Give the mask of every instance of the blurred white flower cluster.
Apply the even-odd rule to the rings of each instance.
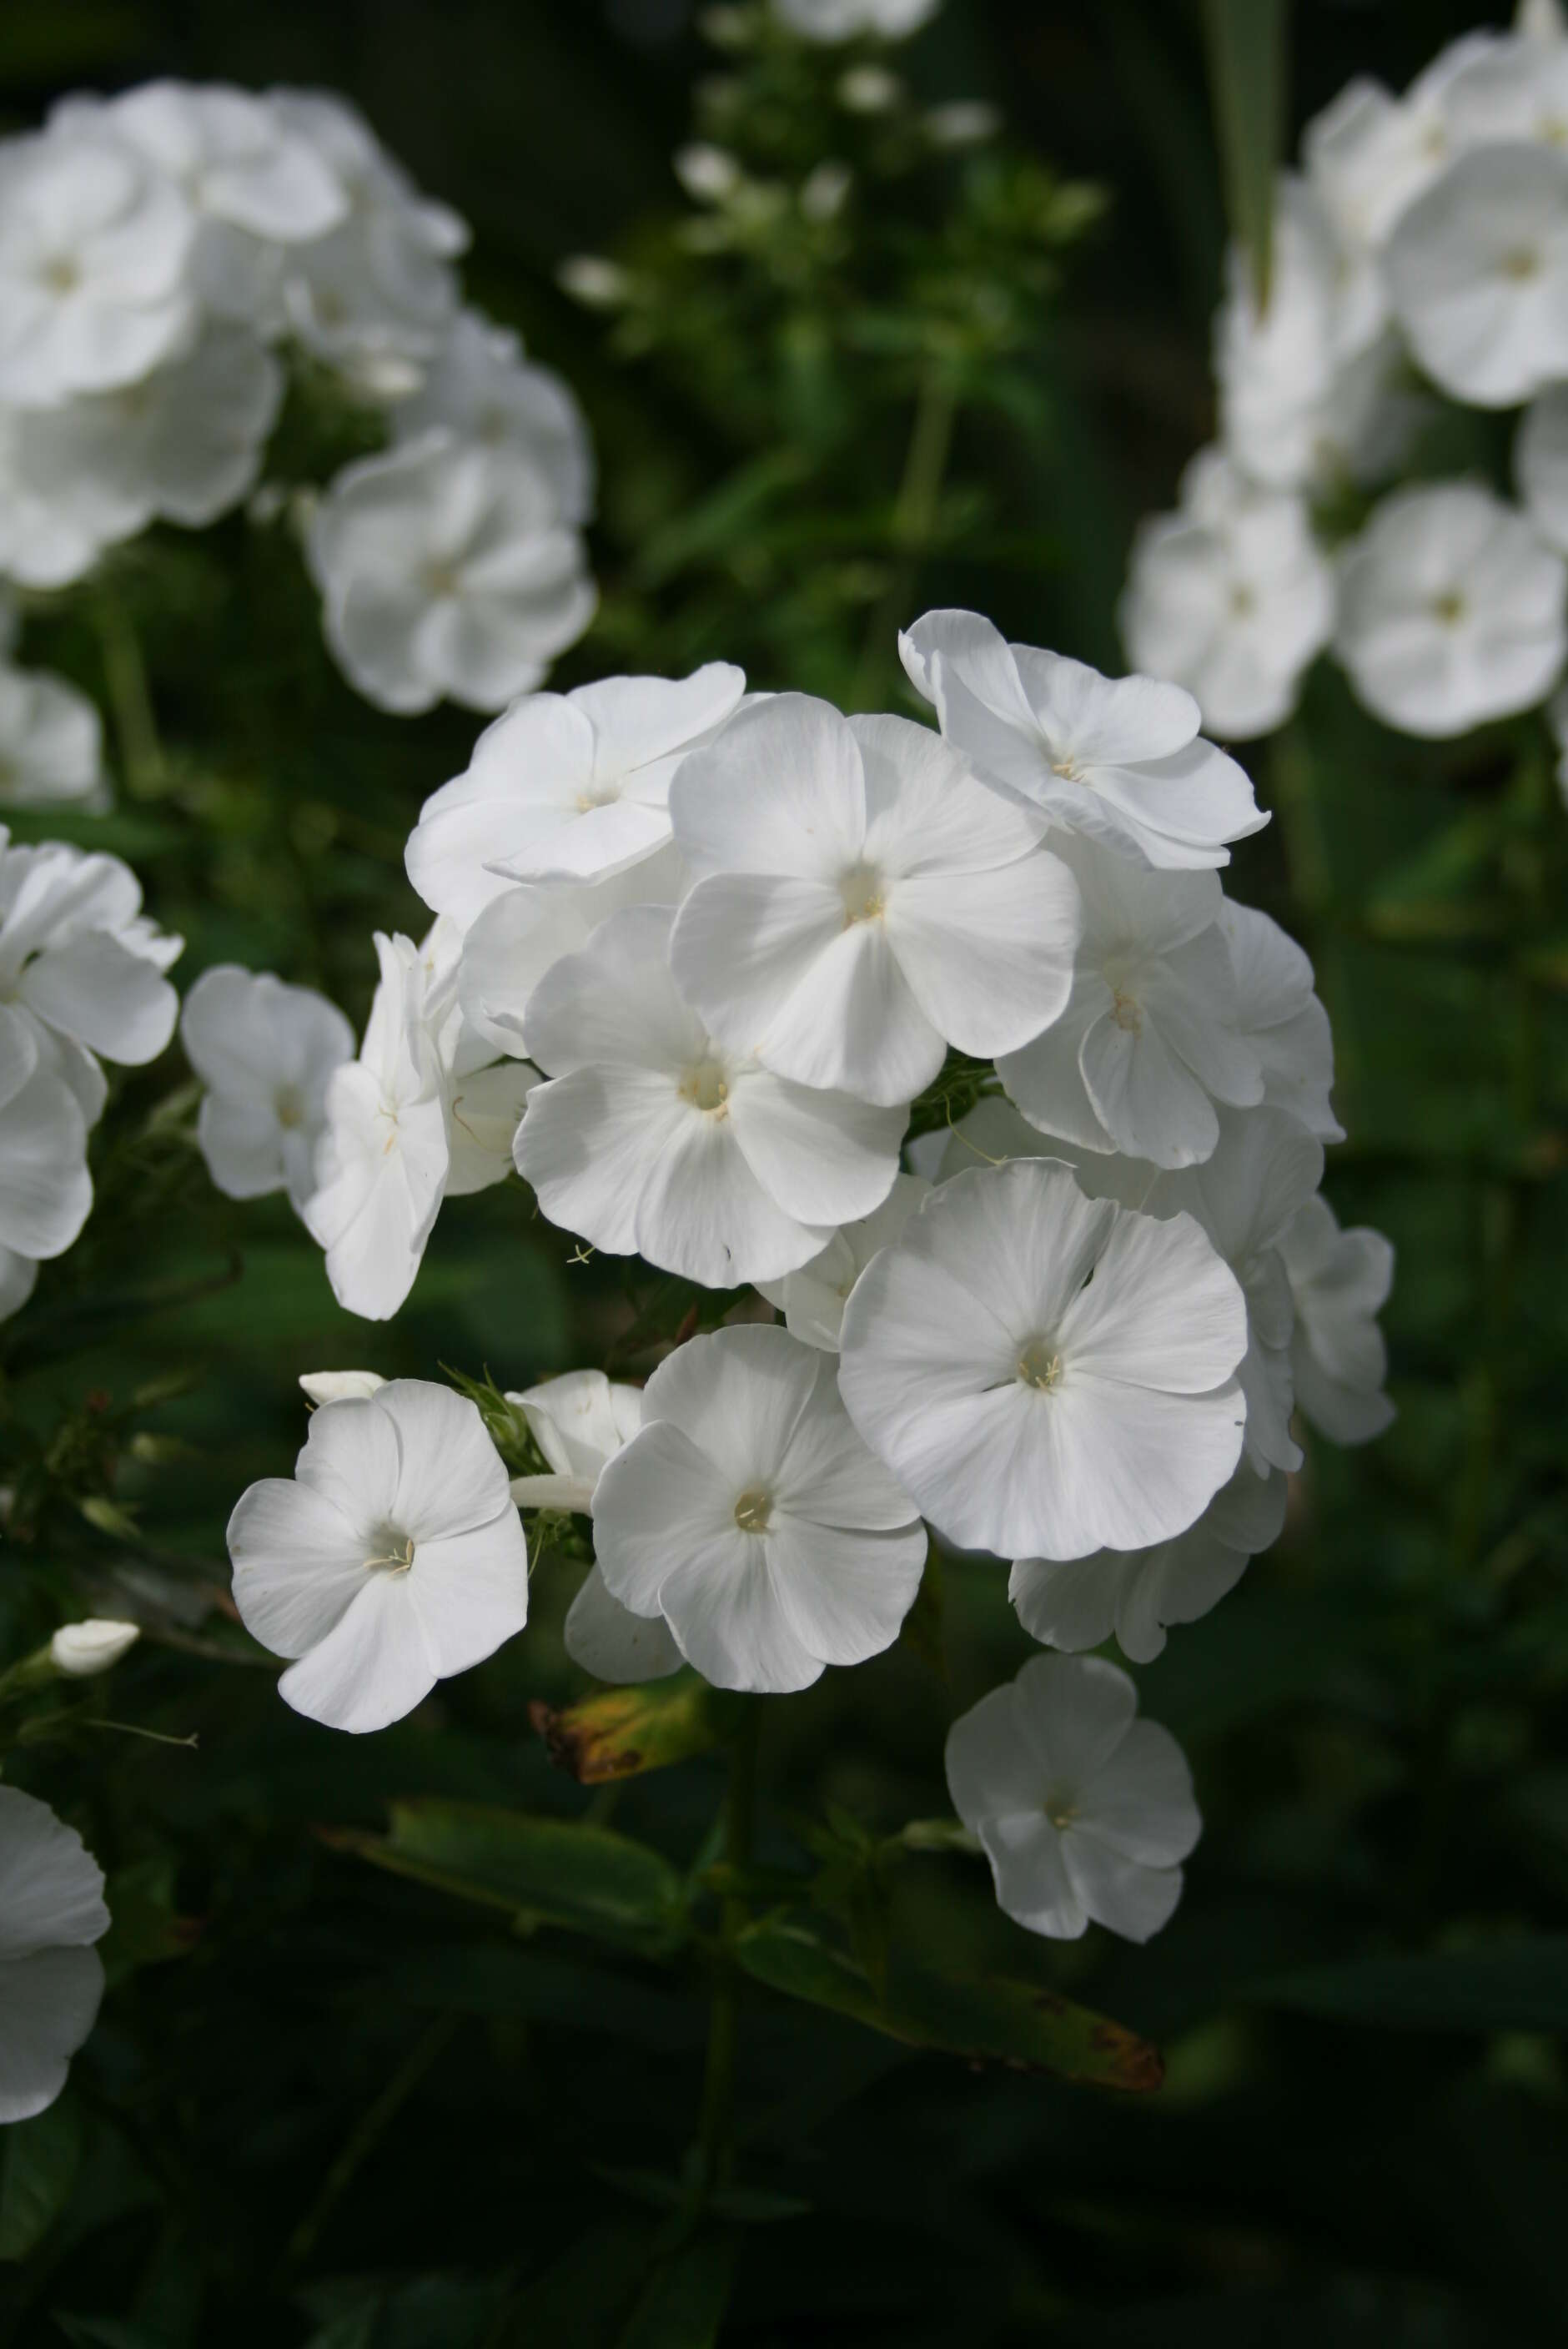
[[[1252,254],[1235,248],[1214,337],[1220,438],[1187,468],[1177,512],[1145,521],[1135,543],[1121,619],[1133,663],[1191,689],[1213,731],[1229,739],[1263,735],[1288,717],[1309,664],[1330,647],[1365,706],[1391,727],[1421,737],[1448,737],[1545,703],[1568,662],[1568,32],[1558,0],[1525,0],[1511,33],[1476,32],[1452,44],[1399,98],[1368,79],[1352,82],[1304,134],[1301,169],[1278,181],[1268,287],[1261,299]],[[1480,477],[1426,479],[1419,445],[1446,402],[1476,411],[1522,411],[1512,435],[1512,500]]]
[[[492,710],[533,684],[587,625],[595,603],[580,530],[592,504],[593,466],[585,427],[572,395],[552,373],[524,359],[518,338],[463,307],[455,264],[469,233],[455,213],[421,195],[349,104],[328,94],[156,81],[108,99],[76,96],[57,105],[44,129],[0,142],[0,578],[29,591],[59,589],[87,577],[106,552],[159,521],[201,529],[242,503],[256,487],[294,359],[324,370],[349,397],[386,414],[390,447],[345,469],[306,509],[307,552],[333,652],[353,685],[381,708],[415,712],[446,697]],[[46,689],[22,709],[19,686],[0,671],[0,799],[85,795],[97,786],[96,753],[60,742],[65,722]]]
[[[1333,1117],[1331,1038],[1305,956],[1264,916],[1226,899],[1219,870],[1266,818],[1184,689],[1009,643],[977,614],[934,611],[900,640],[906,673],[939,723],[854,716],[799,693],[750,694],[733,666],[523,696],[481,735],[468,768],[428,799],[407,844],[408,874],[436,918],[424,942],[378,938],[382,979],[359,1054],[320,1001],[232,969],[208,974],[187,1003],[186,1042],[210,1088],[201,1133],[215,1179],[235,1194],[288,1185],[350,1311],[385,1319],[407,1298],[444,1197],[518,1174],[575,1247],[633,1258],[714,1293],[738,1320],[677,1343],[640,1391],[589,1368],[506,1400],[548,1466],[506,1485],[474,1403],[440,1389],[345,1372],[308,1381],[318,1408],[294,1478],[252,1488],[231,1526],[237,1604],[256,1636],[293,1661],[283,1692],[313,1717],[349,1730],[380,1726],[522,1626],[528,1589],[517,1508],[591,1516],[595,1561],[566,1622],[570,1651],[598,1678],[645,1681],[689,1664],[723,1689],[786,1692],[889,1648],[918,1593],[930,1541],[1005,1560],[1023,1627],[1064,1655],[958,1723],[949,1756],[954,1801],[991,1856],[1003,1904],[1032,1930],[1072,1935],[1093,1919],[1141,1940],[1171,1913],[1199,1823],[1184,1764],[1118,1668],[1074,1655],[1114,1636],[1134,1662],[1221,1599],[1282,1526],[1298,1407],[1337,1441],[1365,1441],[1389,1421],[1377,1313],[1392,1278],[1387,1243],[1339,1226],[1319,1191]]]

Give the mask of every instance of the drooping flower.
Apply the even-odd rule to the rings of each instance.
[[[929,612],[899,639],[901,654],[913,684],[936,708],[944,734],[982,777],[1046,812],[1053,823],[1119,850],[1135,861],[1165,869],[1212,867],[1229,863],[1228,843],[1249,835],[1269,821],[1254,805],[1250,780],[1233,759],[1199,737],[1199,704],[1181,688],[1137,677],[1110,681],[1086,665],[1031,647],[1007,644],[990,622],[970,612]]]
[[[292,1479],[269,1478],[252,1485],[238,1502],[227,1527],[236,1606],[248,1630],[273,1652],[294,1660],[279,1682],[280,1693],[298,1712],[326,1725],[360,1733],[381,1728],[410,1713],[437,1682],[481,1661],[525,1625],[528,1596],[527,1548],[504,1467],[474,1403],[437,1384],[398,1379],[364,1399],[332,1402],[315,1410]]]
[[[858,1277],[875,1252],[896,1238],[932,1186],[916,1174],[899,1174],[886,1200],[871,1215],[846,1225],[834,1234],[820,1255],[779,1281],[760,1283],[761,1293],[784,1314],[789,1331],[808,1343],[833,1352],[839,1349],[844,1306]]]
[[[94,2028],[103,1988],[103,1968],[92,1946],[109,1929],[103,1875],[76,1831],[58,1820],[46,1805],[13,1786],[0,1786],[0,2125],[25,2121],[49,2107],[65,2086],[69,2062]]]
[[[461,438],[488,445],[516,447],[552,481],[562,522],[578,527],[591,518],[595,474],[592,445],[581,409],[568,386],[553,370],[524,358],[521,338],[474,310],[465,310],[454,320],[417,389],[390,410],[394,437],[399,441],[417,437],[434,425],[448,427]]]
[[[479,738],[469,768],[427,800],[408,844],[407,861],[411,884],[432,908],[469,921],[511,883],[553,879],[596,880],[653,856],[672,838],[668,805],[671,781],[686,755],[735,712],[746,686],[742,670],[713,662],[684,679],[616,677],[565,694],[534,693],[506,712]]]
[[[1391,1288],[1395,1251],[1386,1237],[1366,1226],[1342,1231],[1331,1207],[1321,1195],[1308,1201],[1282,1232],[1277,1245],[1291,1287],[1295,1316],[1293,1369],[1296,1402],[1312,1423],[1336,1444],[1355,1444],[1373,1440],[1393,1421],[1396,1409],[1383,1390],[1387,1368],[1386,1346],[1376,1319]]]
[[[326,1092],[334,1070],[355,1056],[355,1035],[344,1014],[315,991],[226,964],[205,971],[185,999],[181,1021],[181,1040],[192,1066],[207,1089],[198,1116],[197,1138],[213,1183],[230,1197],[252,1199],[284,1188],[299,1211],[315,1190],[315,1152],[326,1118]]]
[[[582,952],[560,959],[531,994],[528,1020],[531,1047],[551,1080],[531,1092],[515,1144],[515,1162],[547,1216],[611,1254],[632,1254],[713,1288],[778,1278],[817,1256],[838,1225],[871,1212],[892,1188],[904,1111],[873,1107],[843,1093],[808,1088],[765,1071],[751,1056],[723,1051],[677,995],[668,968],[669,910],[640,905],[609,916]]]
[[[1078,1557],[1100,1547],[1139,1549],[1186,1530],[1233,1471],[1242,1452],[1245,1408],[1235,1375],[1247,1347],[1246,1309],[1238,1283],[1190,1216],[1158,1222],[1106,1200],[1087,1200],[1065,1164],[1021,1161],[960,1174],[935,1188],[897,1238],[865,1267],[844,1309],[840,1374],[842,1396],[856,1426],[938,1530],[956,1544],[1010,1557]]]
[[[505,1399],[522,1412],[531,1434],[550,1464],[551,1474],[512,1478],[511,1492],[519,1506],[590,1514],[602,1468],[643,1425],[643,1390],[591,1370],[566,1373]],[[573,1599],[563,1625],[563,1641],[572,1659],[599,1680],[618,1683],[638,1682],[668,1676],[680,1669],[684,1660],[662,1618],[635,1615],[611,1594],[595,1562]]]
[[[1520,493],[1532,523],[1541,538],[1560,554],[1568,554],[1568,383],[1549,388],[1532,405],[1522,421],[1515,446],[1515,466]]]
[[[1385,498],[1343,560],[1336,649],[1362,700],[1379,719],[1409,733],[1430,738],[1456,736],[1488,719],[1530,708],[1545,698],[1568,657],[1568,565],[1539,542],[1527,522],[1478,482],[1454,481],[1408,486]]]
[[[23,670],[0,663],[0,807],[47,807],[63,803],[98,811],[108,805],[101,722],[96,705],[65,679],[46,671]]]
[[[778,1328],[731,1328],[687,1341],[658,1366],[644,1392],[644,1426],[602,1470],[593,1498],[595,1549],[608,1592],[638,1615],[662,1616],[682,1653],[716,1686],[779,1692],[809,1686],[828,1664],[856,1664],[891,1646],[919,1588],[927,1537],[909,1501],[855,1433],[838,1396],[831,1358]]]
[[[1388,242],[1385,271],[1391,301],[1421,367],[1445,392],[1471,405],[1503,408],[1517,404],[1568,374],[1568,155],[1551,146],[1522,144],[1478,146],[1458,156],[1442,176],[1405,211]]]
[[[954,1808],[985,1849],[1001,1909],[1027,1930],[1051,1938],[1078,1939],[1091,1920],[1134,1941],[1144,1942],[1170,1920],[1183,1889],[1181,1864],[1197,1843],[1202,1825],[1186,1762],[1175,1740],[1157,1723],[1137,1720],[1137,1691],[1126,1672],[1097,1657],[1041,1656],[1030,1660],[1011,1682],[993,1691],[953,1724],[946,1744],[946,1775]]]
[[[106,127],[65,124],[0,145],[0,399],[26,408],[52,408],[81,392],[99,391],[135,382],[172,354],[190,332],[194,316],[187,280],[196,222],[175,186],[127,140]]]
[[[447,697],[475,709],[494,710],[541,683],[552,660],[585,630],[596,602],[581,536],[562,521],[554,484],[535,461],[514,448],[468,441],[438,428],[409,442],[349,464],[335,479],[312,518],[306,554],[321,594],[328,644],[351,683],[375,705],[399,714],[417,714]]]
[[[998,1056],[997,1070],[1009,1094],[1035,1125],[1098,1151],[1118,1150],[1163,1166],[1190,1164],[1206,1158],[1218,1140],[1218,1103],[1246,1107],[1262,1100],[1264,1087],[1260,1054],[1243,1030],[1234,975],[1219,920],[1222,901],[1217,878],[1208,873],[1169,874],[1145,868],[1085,841],[1066,840],[1057,850],[1078,884],[1084,924],[1068,1004],[1057,1022],[1020,1050]]]
[[[1256,489],[1244,481],[1218,450],[1207,450],[1192,460],[1182,479],[1180,512],[1141,523],[1134,545],[1119,621],[1129,657],[1140,671],[1185,687],[1197,699],[1205,727],[1230,740],[1255,737],[1276,728],[1295,707],[1303,674],[1333,633],[1334,576],[1313,535],[1308,508],[1298,494]]]
[[[1243,1462],[1191,1527],[1171,1539],[1135,1552],[1102,1550],[1078,1560],[1019,1559],[1012,1567],[1007,1593],[1026,1630],[1044,1644],[1074,1653],[1095,1648],[1114,1636],[1130,1661],[1150,1662],[1165,1649],[1168,1627],[1193,1622],[1211,1610],[1239,1582],[1251,1558],[1276,1541],[1284,1521],[1288,1481],[1283,1470],[1261,1475]]]
[[[1068,998],[1078,927],[1078,890],[1062,864],[1040,847],[1045,818],[975,780],[949,746],[925,729],[892,716],[846,719],[823,701],[781,693],[733,718],[716,742],[687,756],[669,792],[676,847],[696,878],[677,916],[670,946],[675,983],[716,1039],[799,1083],[846,1091],[884,1106],[909,1101],[937,1075],[948,1043],[984,1058],[1026,1042],[1059,1014]]]

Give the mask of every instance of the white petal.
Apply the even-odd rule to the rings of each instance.
[[[841,1667],[861,1662],[892,1646],[919,1588],[927,1549],[924,1527],[916,1524],[901,1532],[849,1531],[779,1513],[765,1539],[777,1602],[794,1636],[808,1653]]]
[[[1091,1833],[1070,1830],[1061,1839],[1065,1867],[1075,1893],[1092,1920],[1134,1941],[1143,1943],[1168,1922],[1180,1900],[1183,1879],[1181,1868],[1151,1868],[1125,1858]]]
[[[429,1693],[438,1673],[405,1578],[379,1571],[371,1573],[333,1629],[279,1679],[279,1692],[294,1710],[324,1725],[358,1733],[371,1733],[406,1716]]]
[[[292,1658],[303,1656],[335,1626],[366,1582],[366,1550],[356,1526],[335,1502],[302,1484],[282,1479],[265,1479],[250,1486],[230,1517],[226,1539],[233,1566],[234,1601],[245,1628],[272,1652]]]
[[[577,1664],[601,1681],[619,1684],[635,1684],[666,1677],[680,1670],[684,1660],[662,1617],[644,1618],[634,1614],[610,1594],[598,1566],[593,1567],[580,1588],[564,1619],[563,1639],[568,1653]]]
[[[43,1020],[109,1060],[138,1066],[154,1059],[169,1045],[179,1010],[178,996],[154,966],[104,932],[92,931],[77,936],[62,946],[47,947],[24,972],[19,989],[21,998]]]
[[[97,2018],[104,1984],[103,1966],[95,1950],[55,1947],[10,1962],[0,1962],[0,2125],[25,2121],[46,2110],[64,2089],[70,2057],[89,2035]]]

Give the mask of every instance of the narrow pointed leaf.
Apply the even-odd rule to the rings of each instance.
[[[1232,231],[1250,256],[1258,306],[1266,307],[1271,285],[1274,185],[1284,119],[1286,0],[1205,0],[1204,16],[1211,80]]]

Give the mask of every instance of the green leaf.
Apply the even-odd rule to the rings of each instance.
[[[1000,1978],[965,1980],[895,1958],[887,1992],[881,1998],[862,1969],[805,1930],[766,1920],[736,1937],[734,1957],[753,1978],[787,1995],[838,2012],[912,2046],[958,2054],[972,2062],[995,2062],[1097,2085],[1144,2092],[1159,2087],[1163,2069],[1158,2050],[1123,2027],[1035,1983]]]
[[[71,2197],[82,2158],[82,2127],[75,2100],[67,2094],[35,2118],[8,2127],[0,2139],[0,2261],[15,2261],[26,2258],[46,2235]]]
[[[540,1701],[530,1705],[529,1719],[548,1745],[552,1760],[586,1785],[595,1785],[666,1767],[715,1747],[727,1733],[727,1709],[718,1696],[696,1673],[684,1673],[669,1680],[606,1689],[572,1706],[556,1709]]]
[[[331,1832],[325,1839],[389,1870],[439,1889],[510,1911],[521,1924],[562,1926],[653,1954],[671,1952],[684,1938],[686,1928],[682,1879],[662,1857],[642,1845],[592,1824],[547,1819],[487,1806],[426,1799],[398,1803],[392,1807],[390,1834],[384,1837],[355,1831]]]
[[[1274,186],[1284,120],[1286,0],[1205,0],[1204,16],[1211,81],[1233,233],[1250,255],[1258,305],[1266,307],[1271,285]]]
[[[1568,1937],[1535,1937],[1485,1949],[1386,1956],[1295,1972],[1254,1986],[1249,1993],[1255,2002],[1353,2023],[1418,2031],[1568,2031]]]

